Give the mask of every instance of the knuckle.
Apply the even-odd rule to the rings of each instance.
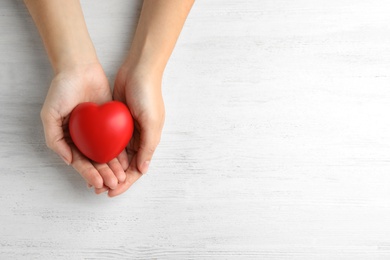
[[[117,180],[112,178],[113,179],[111,179],[107,182],[107,186],[111,188],[111,189],[115,189],[117,187],[118,183],[118,182]]]
[[[162,111],[159,113],[153,113],[149,114],[146,118],[146,123],[150,126],[154,126],[156,128],[160,127],[164,122],[165,120],[165,113],[166,112]]]
[[[43,124],[45,124],[49,119],[49,114],[45,108],[43,107],[40,112],[40,117]]]
[[[141,149],[148,153],[154,153],[157,148],[158,144],[158,142],[154,142],[144,146],[145,147],[141,147]]]
[[[97,188],[101,188],[103,186],[103,182],[100,176],[93,174],[94,175],[90,176],[89,180],[93,186]],[[91,168],[90,170],[92,170]]]
[[[58,147],[58,143],[62,138],[63,137],[48,135],[50,134],[45,134],[45,138],[46,146],[51,149],[51,150],[56,151]]]
[[[46,112],[44,108],[40,110],[40,117],[43,125],[45,136],[45,142],[47,147],[53,150],[54,150],[56,141],[55,142],[55,138],[50,134],[51,132],[48,125],[49,125],[48,123],[50,119],[47,112]]]
[[[148,153],[154,153],[156,149],[156,146],[150,146],[145,149]]]
[[[54,150],[55,145],[53,141],[48,139],[47,137],[45,142],[46,144],[46,145],[49,149]]]
[[[42,122],[44,122],[45,114],[44,110],[42,108],[40,111],[40,117]]]

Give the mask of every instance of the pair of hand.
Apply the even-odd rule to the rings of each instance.
[[[154,152],[159,142],[164,121],[164,106],[161,91],[162,75],[194,0],[144,0],[136,31],[126,58],[116,77],[113,94],[111,94],[109,83],[99,62],[91,39],[89,35],[79,0],[24,0],[27,7],[35,23],[43,41],[55,74],[41,112],[46,141],[49,147],[62,157],[66,163],[71,164],[83,177],[89,186],[93,186],[98,194],[108,190],[108,196],[115,196],[124,192],[147,171]],[[127,105],[133,117],[135,125],[133,136],[126,149],[116,158],[106,164],[99,164],[91,161],[84,157],[71,142],[67,125],[71,111],[80,103],[87,102],[104,103],[113,99],[120,101]]]
[[[71,67],[58,72],[53,79],[41,112],[41,116],[44,128],[47,146],[60,155],[67,164],[71,164],[81,175],[90,187],[94,187],[97,194],[108,191],[108,196],[113,197],[124,192],[147,171],[154,152],[159,142],[164,122],[164,106],[161,91],[161,76],[151,74],[146,71],[132,69],[124,64],[119,71],[116,78],[113,93],[111,94],[109,83],[99,62],[95,62]],[[67,125],[71,111],[79,104],[85,102],[94,102],[100,104],[107,102],[113,99],[120,101],[127,105],[133,117],[135,125],[133,136],[126,149],[116,158],[105,164],[96,163],[83,156],[71,141]]]

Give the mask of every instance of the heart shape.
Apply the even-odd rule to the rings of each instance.
[[[132,117],[128,109],[123,103],[116,101],[112,101],[99,106],[100,105],[90,102],[83,103],[75,107],[70,116],[69,125],[70,136],[76,146],[85,156],[94,161],[100,163],[106,163],[118,156],[128,144],[132,136],[134,128],[134,125]]]

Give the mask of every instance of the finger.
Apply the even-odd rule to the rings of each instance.
[[[139,171],[144,174],[147,172],[153,155],[158,144],[160,140],[161,130],[157,129],[157,130],[152,129],[154,128],[147,128],[147,130],[141,131],[140,136],[139,148],[137,152],[137,166]]]
[[[95,193],[98,195],[105,192],[109,190],[110,189],[106,186],[105,186],[101,188],[95,188]]]
[[[55,112],[50,113],[46,111],[48,109],[43,108],[41,112],[41,119],[43,124],[45,136],[46,143],[48,147],[58,154],[65,162],[68,166],[72,161],[72,153],[71,149],[65,140],[64,136],[64,132],[62,127],[63,123],[62,116]]]
[[[116,177],[118,182],[124,182],[126,178],[125,170],[122,166],[117,158],[115,158],[109,162],[108,161],[108,165],[109,167]],[[125,157],[127,157],[126,154]]]
[[[96,168],[100,175],[103,179],[104,185],[110,188],[110,189],[114,189],[117,187],[118,183],[118,179],[108,165],[109,164],[93,163],[94,167]]]
[[[142,173],[137,169],[136,164],[136,157],[133,157],[133,159],[130,165],[130,166],[126,171],[126,181],[122,183],[119,184],[116,189],[108,191],[108,196],[110,197],[114,197],[119,195],[123,193],[129,189],[142,175]]]
[[[118,155],[117,159],[119,162],[123,170],[123,172],[129,167],[129,163],[128,156],[126,152],[126,149],[124,150]],[[122,182],[121,180],[118,181]]]
[[[79,152],[76,147],[72,145],[71,147],[73,155],[73,160],[72,165],[75,170],[80,173],[80,175],[84,178],[86,182],[93,186],[97,188],[99,188],[103,187],[103,180],[96,168],[92,165],[92,163]]]

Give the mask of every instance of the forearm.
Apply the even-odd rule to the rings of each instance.
[[[125,65],[130,67],[130,69],[142,70],[146,70],[162,76],[164,69],[173,50],[182,28],[189,12],[195,0],[144,0],[143,6],[135,35]]]
[[[43,41],[55,73],[63,69],[74,66],[76,64],[87,64],[97,61],[96,53],[89,35],[87,29],[79,0],[24,0],[27,7],[37,27]]]

